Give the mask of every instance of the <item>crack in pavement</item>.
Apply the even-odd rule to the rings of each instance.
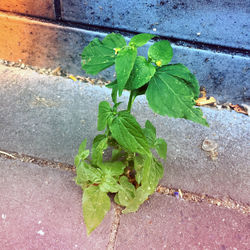
[[[111,226],[111,230],[109,240],[107,247],[107,250],[111,250],[115,249],[115,245],[117,237],[118,229],[119,229],[120,221],[122,210],[122,209],[119,205],[115,204],[115,209],[113,221]]]
[[[235,210],[244,214],[250,214],[250,205],[241,203],[234,200],[229,197],[221,199],[210,196],[206,194],[199,194],[177,188],[168,187],[159,185],[156,190],[158,193],[169,196],[173,196],[181,200],[185,200],[185,201],[198,203],[205,202],[208,204]],[[14,160],[19,160],[25,162],[36,164],[42,167],[47,167],[66,170],[66,171],[77,172],[74,166],[70,164],[58,162],[53,161],[39,158],[23,154],[20,154],[16,152],[11,152],[4,150],[0,150],[0,158],[4,158]],[[117,232],[122,208],[116,204],[115,211],[115,217],[113,223],[109,242],[108,246],[108,250],[111,250],[114,245],[115,239]]]

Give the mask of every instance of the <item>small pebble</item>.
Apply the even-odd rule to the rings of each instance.
[[[216,148],[217,150],[218,144],[216,142],[208,139],[205,139],[202,144],[202,149],[205,151],[210,152],[215,150]]]
[[[44,236],[45,233],[41,230],[40,230],[36,233],[42,236]]]

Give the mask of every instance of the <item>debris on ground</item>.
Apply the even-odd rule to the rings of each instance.
[[[213,97],[207,97],[207,95],[206,90],[204,86],[201,86],[200,89],[200,93],[201,97],[199,97],[196,101],[196,105],[199,106],[206,106],[204,105],[216,106],[216,99]]]
[[[202,150],[206,151],[207,153],[208,151],[209,157],[213,160],[217,160],[218,158],[218,150],[217,152],[218,145],[215,141],[207,139],[205,139],[202,144]]]
[[[38,106],[53,107],[58,106],[58,103],[53,101],[54,100],[49,100],[44,98],[44,97],[35,96],[34,99],[31,104],[33,106]]]
[[[250,116],[249,109],[250,107],[249,106],[244,104],[242,105],[235,104],[237,105],[235,105],[231,104],[229,105],[231,109],[235,110],[236,112],[245,114],[246,115]]]
[[[0,59],[0,63],[6,66],[11,67],[15,67],[23,69],[30,69],[35,71],[39,73],[40,74],[52,75],[57,76],[66,77],[74,81],[87,82],[93,84],[99,85],[101,86],[109,84],[112,81],[106,81],[102,79],[98,78],[94,78],[82,76],[75,76],[66,72],[59,66],[54,69],[46,68],[40,68],[36,66],[33,66],[27,65],[21,62],[22,61],[16,62],[12,62],[5,60]]]
[[[202,144],[202,149],[205,151],[210,152],[216,150],[218,146],[218,144],[214,141],[207,139],[205,139]]]
[[[181,198],[186,201],[199,203],[202,202],[206,202],[209,204],[236,210],[245,214],[250,214],[250,207],[249,205],[241,204],[233,200],[229,197],[217,198],[204,194],[199,194],[183,190],[181,192],[182,193],[182,197]],[[172,188],[159,185],[156,190],[156,192],[162,194],[172,196],[178,198],[180,197],[180,189]]]
[[[201,86],[200,89],[200,97],[194,102],[196,102],[196,106],[213,106],[217,108],[218,109],[226,109],[230,111],[233,110],[239,113],[241,113],[250,116],[250,106],[245,104],[240,105],[238,104],[234,105],[234,104],[227,102],[222,104],[218,104],[215,99],[216,98],[207,96],[207,94],[206,90],[204,86]]]

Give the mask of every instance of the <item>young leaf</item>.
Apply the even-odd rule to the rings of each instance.
[[[118,193],[117,192],[114,198],[114,202],[119,205],[121,205],[121,204],[118,197]]]
[[[120,34],[116,33],[112,33],[110,34],[109,34],[104,38],[102,42],[105,46],[110,48],[114,50],[114,48],[121,48],[125,46],[126,46],[126,41],[124,37]]]
[[[149,152],[149,147],[146,139],[140,126],[134,117],[127,111],[122,111],[118,113],[118,115],[113,120],[110,126],[110,128],[112,135],[117,142],[122,146],[128,150],[132,152],[137,152],[143,154],[148,154]]]
[[[156,137],[156,130],[155,128],[149,120],[147,120],[145,124],[145,129],[144,127],[143,132],[145,136],[147,139],[148,143],[151,148],[153,148],[155,143]]]
[[[134,198],[128,203],[126,207],[122,212],[124,214],[126,214],[132,212],[136,212],[139,208],[142,203],[147,199],[149,195],[144,189],[141,185],[140,187],[136,189]]]
[[[145,124],[145,128],[149,129],[152,133],[154,136],[155,138],[156,136],[156,129],[152,123],[148,120],[147,120]]]
[[[134,66],[131,72],[131,74],[126,84],[125,89],[132,90],[137,89],[141,87],[145,84],[151,79],[155,72],[156,71],[154,66],[145,59],[145,57],[141,56],[137,56],[135,62]]]
[[[155,112],[162,115],[168,115],[169,117],[180,118],[184,118],[199,123],[203,125],[208,126],[207,120],[202,117],[202,111],[198,108],[194,108],[194,100],[195,94],[193,91],[192,83],[188,84],[187,85],[188,79],[180,77],[173,76],[173,64],[171,67],[171,74],[168,73],[168,65],[158,69],[155,74],[151,79],[148,87],[146,92],[146,96],[150,106],[153,110]]]
[[[134,167],[137,169],[139,176],[136,173],[136,178],[141,180],[139,180],[141,184],[141,186],[140,187],[136,189],[135,196],[127,205],[126,209],[122,212],[125,213],[134,212],[138,210],[139,207],[148,197],[150,195],[154,192],[157,186],[160,179],[162,178],[163,174],[163,166],[151,155],[147,155],[137,157],[136,160],[138,165]],[[138,172],[138,168],[139,166],[139,170]]]
[[[75,157],[74,161],[74,165],[77,167],[79,164],[82,159],[82,161],[87,158],[89,154],[89,150],[84,150],[86,149],[87,139],[83,140],[85,141],[81,141],[83,142],[80,144],[78,153]]]
[[[77,175],[76,182],[80,184],[78,185],[81,185],[81,179],[84,183],[86,180],[93,184],[95,183],[96,184],[100,183],[102,178],[102,173],[101,169],[97,168],[94,167],[90,165],[85,162],[82,162],[78,165],[77,170]]]
[[[100,131],[104,130],[106,128],[107,122],[110,116],[112,116],[112,111],[110,105],[107,101],[102,101],[102,103],[101,101],[99,105],[98,118],[98,124],[97,129]]]
[[[114,64],[116,55],[115,53],[115,49],[121,48],[125,46],[126,46],[126,42],[124,38],[119,34],[112,33],[108,35],[101,41],[96,38],[92,41],[90,42],[88,46],[85,47],[82,53],[82,68],[89,74],[95,75],[101,71],[109,67]]]
[[[135,178],[137,183],[140,184],[141,184],[141,183],[143,176],[144,159],[141,155],[136,155],[138,156],[135,156],[134,161],[134,166],[136,173]]]
[[[103,170],[104,174],[111,176],[115,176],[118,177],[123,174],[124,170],[126,166],[123,162],[119,161],[114,161],[116,162],[104,162],[100,164],[100,168]]]
[[[85,151],[87,142],[87,139],[84,139],[80,145],[79,148],[78,154],[80,154]]]
[[[105,175],[102,180],[102,181],[99,186],[101,191],[103,192],[107,192],[107,193],[109,192],[114,193],[118,192],[119,188],[119,185],[117,181],[118,181],[117,178],[111,177],[113,176]]]
[[[87,158],[89,154],[89,150],[84,150],[83,152],[79,153],[75,156],[74,163],[75,166],[77,167],[81,161],[82,161]]]
[[[81,163],[77,165],[76,170],[76,175],[77,173],[75,180],[76,184],[82,186],[83,188],[87,187],[88,181],[89,181],[86,175],[84,167],[84,162],[81,162]]]
[[[170,44],[167,40],[163,40],[155,43],[151,46],[150,47],[148,51],[148,56],[157,66],[161,66],[166,65],[170,62],[173,56],[173,52],[172,48]]]
[[[92,161],[94,165],[97,165],[101,163],[103,158],[103,151],[107,148],[108,144],[107,145],[108,139],[105,135],[97,135],[94,139],[92,149]]]
[[[82,201],[82,202],[84,221],[86,225],[87,229],[87,234],[89,235],[102,221],[107,212],[110,210],[110,204],[111,206],[110,200],[108,196],[105,192],[102,192],[98,186],[90,186],[84,190]]]
[[[119,190],[116,196],[118,197],[114,200],[117,200],[119,204],[119,205],[126,206],[128,205],[130,201],[134,198],[135,194],[135,189],[134,185],[129,182],[127,177],[122,175],[119,181],[120,183]]]
[[[154,37],[155,37],[155,35],[144,33],[136,35],[133,37],[132,37],[129,43],[130,46],[133,46],[140,47],[144,45],[150,40]]]
[[[149,195],[153,193],[155,190],[160,179],[162,178],[163,174],[163,166],[154,158],[152,154],[149,156],[142,156],[143,160],[144,161],[139,164],[143,164],[142,172],[141,175],[142,175],[141,180],[141,184],[142,186]]]
[[[112,101],[115,103],[117,103],[117,97],[118,89],[118,85],[117,80],[114,81],[109,84],[105,86],[108,88],[112,88],[112,95],[111,93]]]
[[[134,65],[137,54],[137,50],[136,48],[128,47],[124,47],[118,54],[118,55],[115,60],[115,68],[117,79],[118,84],[119,96],[121,96],[123,90],[129,77]]]
[[[155,142],[155,147],[157,152],[159,156],[165,160],[166,160],[167,152],[167,144],[165,140],[161,138],[157,138]]]

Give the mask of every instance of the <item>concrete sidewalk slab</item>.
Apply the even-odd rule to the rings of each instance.
[[[18,152],[38,157],[72,164],[79,145],[83,139],[87,138],[89,148],[96,133],[98,103],[103,100],[110,100],[110,92],[107,88],[74,81],[60,77],[41,75],[33,71],[0,66],[0,149]],[[158,136],[165,138],[168,144],[168,154],[165,166],[165,175],[160,184],[176,188],[180,188],[192,192],[201,193],[222,198],[230,197],[239,202],[250,203],[249,191],[250,187],[250,160],[249,156],[250,120],[248,116],[224,110],[202,109],[210,124],[209,128],[184,120],[158,116],[153,114],[146,102],[145,98],[138,98],[133,109],[133,113],[142,125],[149,118],[157,128]],[[218,159],[214,161],[201,148],[202,143],[206,138],[216,141],[218,145]],[[128,93],[124,91],[124,96],[119,100],[127,102]]]
[[[192,203],[179,200],[175,198],[157,194],[155,194],[146,202],[145,202],[137,213],[122,215],[115,249],[120,250],[131,249],[129,250],[146,249],[156,250],[163,249],[174,249],[178,250],[187,249],[197,250],[200,249],[223,250],[227,249],[234,250],[247,250],[250,246],[250,240],[249,236],[250,230],[250,217],[246,215],[227,209],[214,206],[210,206],[204,203]]]
[[[194,1],[190,0],[182,1],[157,1],[153,0],[141,1],[128,0],[123,2],[122,5],[118,2],[114,0],[91,0],[87,1],[77,0],[61,0],[62,10],[62,19],[64,20],[104,27],[120,29],[137,32],[151,33],[163,36],[180,39],[232,47],[250,49],[248,34],[249,32],[247,23],[249,19],[249,1],[245,0],[241,0],[236,2],[233,1],[229,2],[225,0],[215,1]]]
[[[0,158],[0,250],[11,250],[16,249],[20,250],[49,249],[73,249],[82,249],[87,250],[94,249],[105,249],[108,243],[112,220],[114,213],[113,209],[108,213],[100,227],[93,232],[91,236],[87,237],[82,215],[81,202],[82,193],[81,188],[77,187],[73,181],[74,175],[72,172],[44,167],[40,167],[34,164]]]
[[[0,58],[11,61],[20,61],[24,64],[47,68],[56,69],[59,65],[64,70],[71,74],[84,75],[84,71],[80,67],[82,49],[93,39],[96,38],[102,39],[108,34],[104,32],[90,31],[85,29],[77,28],[45,22],[35,19],[12,15],[0,12],[0,32],[5,35],[0,35]],[[250,57],[240,54],[232,55],[222,51],[213,51],[206,49],[198,49],[189,45],[180,45],[172,44],[174,55],[171,63],[182,63],[190,69],[197,77],[201,85],[204,85],[208,91],[208,95],[215,97],[217,101],[224,102],[250,103],[250,88],[249,84],[250,72]],[[109,80],[113,79],[114,67],[100,73],[97,77],[102,77]],[[139,49],[139,54],[147,57],[147,51],[152,42]]]

